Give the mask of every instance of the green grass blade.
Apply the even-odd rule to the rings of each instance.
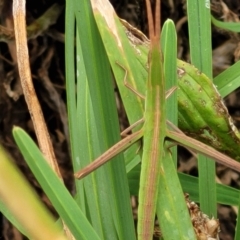
[[[239,33],[240,31],[240,23],[238,22],[225,22],[219,21],[212,16],[211,17],[212,23],[216,26],[222,29],[229,30],[233,32],[235,32]]]
[[[203,1],[191,0],[187,0],[188,23],[190,46],[191,62],[201,71],[205,73],[208,77],[212,78],[212,65],[211,42],[211,31],[210,10],[210,6],[206,2],[204,5]],[[198,158],[199,176],[199,186],[200,198],[201,210],[210,216],[211,215],[216,216],[217,211],[216,208],[216,199],[215,176],[215,163],[210,161],[205,157],[200,154]]]
[[[66,72],[66,88],[67,100],[68,118],[70,139],[71,155],[73,166],[74,169],[78,169],[78,165],[80,152],[79,147],[79,127],[77,119],[77,112],[76,114],[77,108],[76,104],[77,98],[76,94],[75,73],[75,56],[74,52],[75,38],[75,15],[73,14],[74,10],[74,6],[73,1],[68,0],[66,3],[66,11],[65,24],[66,22],[65,31],[65,56],[66,62],[65,60]],[[75,185],[76,189],[76,193],[75,198],[77,202],[83,211],[85,206],[84,198],[84,194],[82,182],[77,181]]]
[[[210,8],[204,4],[200,1],[194,0],[187,0],[188,23],[189,35],[190,47],[190,51],[191,63],[197,67],[201,71],[211,78],[212,74],[212,70],[211,39],[211,29],[210,12]]]
[[[163,52],[164,60],[163,65],[164,63],[164,69],[166,85],[166,89],[168,90],[174,87],[178,86],[177,77],[177,37],[175,28],[174,24],[172,20],[168,20],[164,23],[161,35],[161,41]],[[178,126],[178,110],[177,93],[177,89],[166,101],[166,109],[167,119],[172,122],[175,126]],[[173,147],[172,149],[171,147],[172,157],[175,163],[175,166],[177,166],[177,147]]]
[[[88,86],[87,78],[79,37],[77,37],[77,67],[78,71],[77,82],[77,120],[80,129],[79,132],[79,136],[81,136],[82,141],[78,144],[79,152],[80,150],[79,157],[78,168],[82,167],[86,165],[99,154],[100,150],[100,145],[98,141],[95,140],[99,138],[96,131],[96,127],[95,118],[93,112],[93,108]],[[103,239],[108,237],[108,231],[114,240],[116,237],[116,233],[113,219],[111,213],[106,214],[107,209],[110,205],[108,194],[108,188],[107,179],[103,176],[107,175],[108,176],[106,168],[100,168],[82,181],[77,180],[77,184],[79,182],[83,184],[85,190],[86,196],[86,200],[89,217],[94,228]]]
[[[172,158],[166,146],[165,157],[162,162],[163,162],[162,168],[165,171],[160,171],[159,191],[158,198],[157,213],[164,239],[196,239],[195,233],[192,226],[184,197],[183,198],[183,193]]]
[[[140,93],[145,96],[146,89],[147,73],[145,66],[147,61],[147,57],[148,49],[144,45],[138,46],[134,43],[130,43],[128,37],[127,39],[126,33],[130,33],[130,31],[127,31],[120,22],[118,17],[115,12],[113,8],[107,0],[103,0],[103,5],[99,5],[93,2],[94,12],[94,16],[103,42],[118,86],[125,109],[128,116],[128,119],[131,124],[142,118],[143,114],[144,106],[143,101],[138,97],[124,85],[124,77],[125,73],[123,69],[116,64],[116,60],[127,69],[127,81],[129,85],[130,85]],[[138,130],[140,126],[135,129]]]
[[[220,74],[216,77],[214,79],[214,83],[222,97],[224,97],[226,96],[235,90],[240,87],[240,60]]]
[[[217,201],[218,203],[227,205],[234,206],[238,205],[239,197],[239,190],[222,184],[217,184]],[[191,200],[196,201],[194,202],[199,202],[199,195],[198,186],[199,182],[197,177],[195,177],[181,173],[178,173],[181,184],[184,191],[185,192],[189,193]]]
[[[46,161],[42,154],[35,144],[31,139],[21,128],[15,127],[13,131],[14,138],[24,157],[28,165],[41,186],[62,219],[68,227],[76,239],[100,239],[70,194],[66,188],[49,166]]]
[[[217,201],[218,203],[227,205],[234,206],[238,205],[240,191],[237,189],[221,184],[217,184]],[[194,177],[186,174],[180,173],[178,173],[182,189],[190,195],[190,199],[196,202],[199,202],[199,194],[198,187],[199,189],[198,177]],[[140,168],[137,168],[137,167],[128,174],[130,191],[136,196],[138,195],[139,182]]]
[[[75,1],[75,11],[77,22],[77,26],[83,57],[80,61],[84,61],[88,83],[90,97],[93,110],[87,110],[83,105],[85,117],[83,116],[88,127],[84,132],[95,131],[97,132],[80,140],[82,145],[84,140],[87,142],[83,144],[94,143],[88,146],[89,159],[83,159],[84,155],[80,156],[80,161],[92,161],[107,149],[119,140],[119,128],[117,116],[115,100],[113,90],[112,78],[110,68],[102,42],[98,32],[89,1],[82,1],[84,2]],[[103,230],[107,239],[113,239],[112,236],[116,231],[118,239],[135,239],[135,234],[129,197],[130,199],[124,162],[122,156],[120,155],[113,160],[94,173],[94,183],[85,186],[85,191],[91,191],[98,190],[98,198],[102,198],[101,203],[103,224],[107,222],[103,220],[107,218],[110,220],[113,218],[114,228],[108,229],[109,226],[105,225]],[[94,184],[100,184],[100,180],[107,191],[102,191],[100,187],[94,187]],[[94,209],[99,211],[96,206],[87,206]],[[85,195],[91,197],[91,193]],[[86,112],[86,110],[91,113]]]
[[[163,158],[160,174],[158,199],[157,206],[157,213],[161,228],[161,231],[165,239],[195,239],[195,234],[192,227],[185,201],[176,170],[176,166],[177,158],[173,162],[172,153],[165,149],[166,154]],[[162,39],[162,45],[164,57],[164,67],[165,79],[168,89],[177,85],[177,50],[176,48],[177,44],[175,27],[172,21],[168,20],[163,24]],[[169,120],[177,124],[177,95],[173,94],[176,96],[171,96],[167,101],[168,104],[166,110]]]
[[[23,175],[17,168],[1,146],[0,147],[0,210],[5,216],[10,221],[26,236],[30,239],[59,239],[66,240],[66,239],[62,232],[62,229],[57,226],[53,217],[40,200],[35,191],[31,187]]]

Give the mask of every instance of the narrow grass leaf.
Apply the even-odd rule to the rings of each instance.
[[[79,157],[80,153],[79,146],[79,136],[80,138],[79,130],[79,126],[77,118],[77,112],[76,114],[77,108],[76,103],[77,99],[76,90],[76,86],[75,57],[74,50],[75,42],[75,15],[73,14],[74,10],[74,5],[73,1],[68,0],[66,3],[65,29],[65,55],[66,77],[66,89],[67,99],[68,119],[70,139],[70,143],[71,157],[73,165],[73,169],[79,169]],[[84,212],[85,204],[83,186],[82,182],[75,182],[76,192],[75,199]]]
[[[217,184],[217,201],[218,203],[227,205],[232,206],[237,206],[238,204],[240,191],[237,189],[221,184]],[[198,181],[198,177],[196,177],[181,173],[178,173],[181,185],[182,188],[184,192],[188,193],[190,195],[190,199],[196,202],[199,202],[199,194],[198,187],[199,189]],[[140,168],[136,167],[128,174],[130,192],[134,194],[131,194],[136,196],[138,195],[139,181],[140,172]]]
[[[25,131],[18,127],[15,127],[13,131],[13,135],[16,142],[28,165],[41,186],[44,191],[52,203],[58,213],[63,220],[66,224],[76,239],[100,239],[70,194],[66,188],[49,166],[46,161],[42,154],[31,138],[27,135]]]
[[[176,167],[177,160],[176,155],[173,162],[172,154],[165,147],[165,155],[162,160],[159,183],[159,190],[157,206],[157,213],[164,239],[195,239],[195,236],[190,219],[183,194],[177,174]],[[175,26],[171,20],[168,20],[164,23],[161,40],[164,58],[164,73],[167,89],[177,85],[177,52],[176,45],[177,47]],[[166,113],[168,119],[176,124],[178,122],[177,107],[177,95],[173,93],[176,96],[171,96],[167,101]],[[164,143],[167,147],[168,142]]]
[[[192,226],[183,193],[177,174],[172,158],[167,146],[165,146],[165,156],[162,161],[162,165],[161,169],[164,169],[164,171],[160,171],[159,191],[158,198],[157,213],[164,239],[182,239],[186,240],[191,239],[193,240],[196,239],[195,233]]]
[[[36,193],[32,188],[23,175],[17,168],[1,146],[0,147],[0,192],[0,211],[25,235],[30,239],[34,239],[38,240],[43,239],[59,239],[66,240],[66,239],[61,228],[56,225],[53,217],[40,200]]]
[[[164,73],[166,84],[166,89],[168,90],[174,87],[178,86],[177,73],[177,37],[175,28],[174,24],[172,20],[168,20],[164,23],[161,35],[161,43],[163,51],[164,61],[163,60],[164,68]],[[177,89],[176,91],[172,93],[170,97],[166,100],[166,111],[167,119],[172,122],[175,126],[178,126],[178,108],[177,93]],[[177,147],[173,147],[172,149],[171,147],[172,157],[173,158],[176,168],[177,166]]]
[[[240,61],[237,62],[223,72],[214,78],[214,83],[216,86],[219,92],[223,98],[235,90],[240,87]]]
[[[144,67],[147,62],[147,57],[148,49],[144,47],[145,43],[139,40],[133,35],[128,39],[127,35],[132,33],[125,28],[120,21],[109,1],[103,0],[98,5],[97,1],[92,1],[93,11],[99,31],[111,65],[122,99],[130,124],[131,124],[142,118],[144,107],[143,102],[140,98],[124,85],[124,77],[127,70],[127,83],[140,94],[145,95],[146,88],[147,72]],[[117,63],[117,62],[123,66],[126,70],[122,69]],[[140,45],[136,43],[140,41]],[[130,43],[130,38],[133,42]],[[140,129],[140,126],[135,128]]]
[[[86,138],[81,139],[81,144],[84,141],[95,144],[88,145],[88,152],[89,156],[88,161],[92,161],[119,140],[119,126],[117,116],[116,105],[113,90],[112,76],[110,71],[110,67],[93,15],[90,1],[74,1],[75,5],[75,13],[77,22],[77,26],[83,58],[79,60],[84,61],[87,78],[90,97],[93,110],[88,109],[89,113],[85,112],[85,121],[92,119],[87,123],[88,127],[87,132],[96,131],[96,135],[90,135]],[[93,184],[97,184],[100,180],[104,186],[103,190],[99,187],[94,188],[94,185],[88,185],[85,191],[94,191],[98,188],[98,193],[92,194],[99,194],[98,198],[102,198],[101,207],[103,212],[102,219],[113,219],[114,228],[109,229],[107,224],[103,230],[107,239],[113,239],[114,233],[117,232],[117,238],[122,239],[135,239],[134,227],[131,208],[129,199],[130,199],[128,187],[127,178],[124,161],[121,154],[106,165],[102,167],[104,174],[101,173],[100,169],[96,171],[96,177]],[[98,211],[97,206],[88,206],[93,207]],[[79,161],[83,161],[82,157]],[[104,197],[106,200],[104,204]]]
[[[221,204],[232,206],[236,206],[238,205],[239,197],[239,190],[222,184],[217,184],[217,202]],[[185,192],[186,192],[190,195],[190,199],[196,202],[199,202],[198,179],[197,177],[196,177],[181,173],[178,173],[181,184],[184,191]]]
[[[77,58],[77,116],[77,126],[79,129],[79,138],[81,137],[82,141],[78,142],[79,156],[79,160],[77,163],[79,169],[85,166],[101,152],[99,141],[97,141],[98,137],[96,129],[95,118],[93,112],[93,108],[89,90],[86,72],[79,38],[77,35],[77,48],[76,52]],[[77,180],[76,184],[80,183],[84,186],[86,197],[86,208],[88,213],[88,217],[94,228],[103,239],[111,236],[111,240],[117,238],[111,211],[108,215],[106,212],[110,205],[108,194],[109,194],[107,181],[109,180],[104,175],[108,176],[106,168],[99,168],[99,169],[81,181]],[[105,233],[109,232],[110,236]]]
[[[216,26],[222,29],[228,30],[230,31],[239,33],[240,31],[240,22],[223,22],[216,19],[212,16],[211,17],[212,23]]]
[[[212,64],[211,41],[211,29],[210,8],[209,4],[206,2],[195,0],[187,0],[188,26],[189,32],[190,48],[191,62],[201,71],[211,78],[212,76]],[[208,160],[205,156],[200,155],[198,156],[199,178],[199,186],[200,198],[201,210],[207,214],[212,215],[216,217],[217,212],[216,207],[216,199],[215,176],[215,163]]]

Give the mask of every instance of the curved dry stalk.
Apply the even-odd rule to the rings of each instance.
[[[36,132],[37,137],[40,148],[47,161],[58,177],[62,180],[62,177],[58,165],[50,138],[40,105],[32,82],[29,60],[27,42],[27,36],[25,14],[26,16],[25,5],[25,0],[14,0],[13,3],[13,15],[14,19],[16,44],[18,65],[19,73],[22,87],[26,102],[33,122],[34,128]],[[65,232],[69,239],[74,239],[71,233],[65,224],[63,223]]]
[[[27,38],[25,14],[26,14],[25,7],[25,0],[14,0],[13,3],[13,15],[14,19],[17,55],[19,73],[24,94],[25,98],[33,123],[36,133],[39,145],[41,150],[52,169],[56,172],[59,177],[62,178],[59,169],[53,149],[53,148],[40,105],[32,82],[28,51],[27,42]]]

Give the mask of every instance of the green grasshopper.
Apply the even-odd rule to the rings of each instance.
[[[152,14],[150,3],[151,2],[146,0],[149,29],[150,41],[150,48],[148,57],[149,71],[146,94],[144,118],[144,124],[142,129],[144,138],[143,139],[143,145],[142,168],[140,178],[139,202],[138,221],[138,239],[151,239],[153,233],[154,219],[156,211],[156,205],[158,193],[159,174],[162,160],[164,153],[164,142],[166,135],[166,122],[165,99],[165,84],[162,61],[162,55],[160,47],[160,0],[158,0],[156,3],[155,24]]]
[[[155,21],[153,18],[149,1],[146,1],[149,24],[150,48],[148,58],[148,77],[145,104],[144,118],[143,119],[144,123],[142,128],[138,131],[131,134],[112,147],[88,166],[75,174],[78,179],[82,178],[111,159],[114,156],[127,148],[142,137],[143,137],[143,146],[142,167],[140,180],[139,201],[138,230],[138,239],[151,239],[152,237],[158,195],[159,173],[164,170],[162,165],[162,161],[167,153],[164,146],[165,138],[169,138],[178,143],[200,152],[215,159],[220,162],[239,171],[240,171],[240,163],[239,163],[209,147],[178,132],[168,130],[166,124],[165,97],[165,82],[162,63],[162,55],[160,47],[160,0],[156,0],[156,8]]]

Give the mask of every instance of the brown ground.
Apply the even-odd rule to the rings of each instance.
[[[40,101],[52,140],[57,158],[67,187],[72,191],[72,176],[71,163],[68,151],[68,141],[66,109],[66,100],[64,72],[64,44],[62,39],[64,32],[64,9],[58,19],[55,25],[50,26],[50,31],[36,38],[29,40],[30,58],[33,79],[36,91]],[[46,203],[48,205],[48,201],[31,173],[25,163],[14,142],[11,132],[14,125],[22,127],[35,139],[33,127],[19,83],[19,79],[16,67],[16,56],[13,44],[0,41],[0,141],[12,155],[17,164]],[[239,59],[239,35],[217,29],[213,27],[213,69],[215,76]],[[178,32],[178,36],[179,58],[188,60],[189,56],[189,52],[187,28],[187,23],[185,19],[185,9],[183,0],[162,0],[162,21],[169,17],[175,22]],[[111,0],[120,17],[124,18],[129,22],[146,32],[146,20],[143,0]],[[225,6],[220,1],[214,0],[212,3],[212,11],[215,17],[224,17],[225,20],[239,21],[240,7],[240,2],[233,0],[225,0]],[[221,239],[228,240],[233,239],[236,214],[232,208],[225,206],[219,206],[219,217],[221,224]],[[52,4],[56,3],[64,5],[64,1],[58,1],[51,0],[47,1],[27,1],[27,23],[31,23],[48,9]],[[240,100],[240,91],[238,90],[226,98],[226,103],[233,118],[237,126],[240,128]],[[196,162],[186,151],[180,150],[180,170],[194,175],[197,175]],[[239,187],[239,175],[221,166],[217,168],[219,180],[231,186]],[[0,0],[0,12],[1,20],[0,24],[11,29],[13,25],[11,11],[11,4],[6,0]],[[0,239],[13,240],[23,239],[8,223],[5,219],[0,217]],[[54,31],[54,34],[49,34]]]

